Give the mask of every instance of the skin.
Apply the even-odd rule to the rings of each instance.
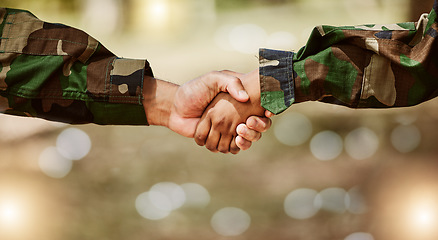
[[[228,100],[232,101],[247,102],[249,97],[242,84],[238,76],[244,76],[230,71],[222,71],[218,72],[211,72],[186,83],[181,86],[151,77],[145,77],[143,93],[143,104],[149,125],[153,125],[164,126],[183,136],[193,138],[197,127],[202,115],[207,107],[219,93],[223,94]],[[254,117],[244,119],[248,121],[249,125],[241,127],[241,133],[237,139],[233,140],[232,153],[237,153],[240,149],[245,150],[249,148],[252,142],[257,141],[260,137],[261,133],[269,129],[271,122],[269,118]],[[237,125],[233,128],[233,132],[236,132]],[[217,151],[212,148],[211,151]],[[228,94],[220,92],[227,92]]]
[[[239,124],[236,131],[238,135],[235,140],[237,146],[242,150],[246,150],[250,148],[253,142],[258,141],[261,137],[263,132],[266,132],[271,126],[272,122],[269,117],[263,118],[252,116],[247,119],[245,124],[243,123]]]
[[[245,136],[254,141],[258,140],[265,128],[269,128],[271,123],[270,121],[261,120],[266,113],[265,109],[260,106],[260,90],[258,80],[259,79],[258,70],[256,70],[240,77],[245,88],[249,95],[249,101],[245,102],[238,102],[229,95],[221,93],[213,100],[205,111],[196,129],[195,136],[195,140],[198,145],[203,146],[213,152],[218,151],[224,153],[237,153],[239,148],[237,142],[241,145],[248,147],[252,141],[244,142],[242,136]],[[251,127],[261,130],[262,131],[249,131]],[[241,137],[236,137],[239,132]]]

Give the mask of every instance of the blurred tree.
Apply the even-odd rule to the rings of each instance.
[[[421,15],[421,14],[425,13],[429,13],[432,8],[434,1],[435,0],[410,0],[410,8],[409,21],[417,21]]]

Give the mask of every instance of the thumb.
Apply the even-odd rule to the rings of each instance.
[[[244,74],[239,73],[227,70],[223,70],[222,72],[221,70],[222,76],[218,78],[217,79],[217,83],[220,90],[224,92],[228,92],[234,99],[241,102],[245,102],[249,100],[249,96],[247,92],[246,92],[240,79],[240,77],[244,75]]]

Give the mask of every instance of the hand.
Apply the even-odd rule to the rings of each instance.
[[[250,101],[245,103],[239,103],[226,94],[219,94],[211,103],[204,113],[197,127],[195,135],[195,140],[198,145],[205,146],[212,151],[219,151],[223,153],[230,152],[234,154],[240,151],[235,140],[236,134],[236,127],[247,120],[255,128],[259,122],[259,128],[263,126],[262,132],[270,127],[270,120],[261,120],[257,118],[247,118],[253,115],[262,117],[265,111],[260,105],[260,92],[258,80],[258,71],[254,71],[241,77],[241,79],[250,96]],[[246,149],[251,146],[251,142],[243,143],[243,136],[257,140],[260,138],[260,133],[255,133],[247,127],[240,127],[242,135],[238,139],[239,145]]]
[[[248,95],[244,90],[241,82],[238,77],[243,75],[225,70],[220,72],[213,72],[209,73],[180,86],[150,77],[145,77],[143,93],[144,98],[143,103],[148,121],[149,125],[158,125],[165,126],[182,135],[188,137],[193,137],[195,129],[203,112],[213,98],[221,91],[228,92],[238,100],[243,102],[248,100]],[[237,142],[245,149],[251,146],[251,142],[257,141],[259,133],[265,131],[269,128],[270,124],[265,127],[250,128]],[[271,120],[265,118],[254,118],[258,121],[266,122]]]
[[[228,71],[223,71],[219,72],[211,72],[186,83],[179,87],[175,95],[169,119],[169,128],[174,131],[184,136],[193,138],[196,127],[205,109],[208,105],[216,96],[219,92],[228,92],[235,99],[242,102],[246,102],[249,98],[240,80],[236,75],[239,74]]]

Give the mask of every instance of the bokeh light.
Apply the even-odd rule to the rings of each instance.
[[[406,227],[411,230],[413,234],[417,233],[420,237],[422,235],[426,236],[432,232],[436,231],[436,227],[438,223],[438,208],[436,204],[436,196],[426,196],[429,194],[416,194],[409,197],[410,201],[406,205],[406,210],[404,218],[406,219]]]
[[[201,185],[196,183],[186,183],[181,185],[181,188],[184,190],[186,199],[184,206],[189,207],[202,208],[206,206],[210,203],[210,198],[211,198],[209,193],[208,190]]]
[[[54,178],[62,178],[66,176],[71,170],[73,165],[72,160],[66,158],[60,154],[57,148],[53,147],[49,147],[42,151],[38,159],[38,164],[42,172],[48,176]]]
[[[374,238],[370,233],[360,232],[355,232],[357,233],[353,233],[347,236],[344,240],[374,240]]]
[[[297,43],[298,41],[296,36],[289,32],[281,31],[280,32],[276,32],[269,35],[267,41],[266,47],[269,48],[275,49],[290,50],[296,48],[297,48]]]
[[[437,169],[436,162],[407,161],[384,170],[378,178],[378,182],[383,184],[377,188],[377,194],[371,200],[370,211],[377,215],[371,221],[377,222],[376,237],[379,239],[401,239],[405,240],[416,239],[423,239],[428,240],[437,239],[438,235],[438,205],[438,194],[437,181],[438,177],[436,173]]]
[[[349,204],[349,197],[344,189],[340,188],[328,188],[323,190],[319,193],[319,197],[321,198],[322,203],[321,208],[325,210],[340,214],[345,212],[346,208],[346,203]]]
[[[10,200],[6,201],[6,200],[1,201],[0,199],[0,226],[8,228],[12,228],[17,227],[20,223],[22,219],[22,210],[19,203],[15,201]]]
[[[138,213],[143,217],[150,220],[159,220],[164,218],[170,215],[171,211],[169,210],[170,206],[170,201],[169,203],[167,197],[162,194],[158,192],[155,192],[152,197],[149,192],[145,192],[138,195],[135,202],[135,206]],[[168,201],[161,204],[160,205],[162,206],[167,203],[168,207],[161,208],[156,206],[154,202],[161,198],[164,201]],[[151,199],[155,198],[154,201]]]
[[[68,128],[61,132],[58,137],[56,143],[56,147],[59,152],[64,158],[72,160],[79,160],[86,156],[89,152],[91,148],[91,141],[87,133],[79,129],[75,128]]]
[[[227,24],[222,26],[217,29],[214,35],[214,41],[218,47],[219,46],[222,50],[228,51],[232,51],[234,50],[233,47],[230,42],[229,37],[230,32],[233,30],[234,26],[232,25]]]
[[[415,210],[414,208],[412,215],[414,217],[412,218],[415,225],[420,228],[429,228],[433,226],[435,226],[436,218],[435,213],[431,211],[430,207],[422,205],[418,205]]]
[[[186,196],[184,191],[182,187],[174,183],[170,182],[160,182],[151,187],[149,192],[151,200],[153,204],[161,209],[171,211],[179,208],[184,204],[186,200]]]
[[[117,28],[119,23],[122,19],[120,17],[120,1],[114,0],[84,0],[83,3],[82,19],[83,25],[87,27],[87,30],[92,32],[96,34],[104,34],[108,35],[113,33]]]
[[[160,26],[166,22],[168,17],[169,12],[167,0],[148,0],[148,4],[145,8],[147,14],[145,15],[152,25],[156,25]]]
[[[230,44],[236,51],[247,54],[252,54],[257,55],[259,48],[265,44],[267,37],[266,31],[262,28],[254,24],[244,24],[233,27],[229,34],[229,40]]]
[[[37,207],[32,205],[33,201],[32,196],[25,193],[20,186],[10,182],[7,187],[0,186],[0,239],[10,240],[27,239],[36,231],[34,227],[35,223],[33,220],[34,216],[31,207]]]
[[[357,214],[362,214],[366,213],[368,209],[367,206],[366,202],[358,187],[353,187],[347,192],[348,196],[346,199],[346,205],[347,209],[350,213]]]
[[[361,127],[354,130],[348,134],[345,138],[345,149],[348,154],[353,158],[359,160],[365,159],[370,157],[374,155],[378,148],[379,144],[379,140],[377,136],[373,131],[365,127]]]
[[[251,219],[248,213],[243,210],[239,208],[231,207],[227,207],[221,209],[214,213],[211,219],[211,225],[215,232],[222,236],[228,237],[231,236],[237,236],[242,234],[250,227]]]
[[[399,125],[392,131],[391,136],[391,142],[395,149],[402,153],[406,153],[410,152],[414,150],[420,145],[421,139],[421,134],[418,128],[414,125]]]
[[[294,113],[288,113],[282,114],[280,118],[274,123],[274,133],[277,139],[282,143],[289,146],[297,146],[302,144],[306,142],[310,137],[312,133],[312,124],[308,118],[304,115],[300,113],[292,112]]]
[[[324,131],[315,135],[312,139],[310,143],[310,149],[312,153],[317,159],[325,161],[334,159],[340,155],[343,149],[343,145],[342,138],[336,133],[332,131]]]
[[[418,117],[417,115],[413,114],[403,114],[395,116],[395,121],[402,125],[411,125],[415,123],[417,121]]]
[[[186,200],[186,194],[183,188],[175,183],[169,182],[161,182],[152,186],[149,191],[139,194],[136,199],[135,204],[138,213],[143,217],[147,219],[153,220],[157,220],[162,219],[170,215],[171,212],[179,208],[185,204]],[[195,188],[192,184],[185,187],[192,190]],[[196,190],[199,191],[199,186],[197,186]]]
[[[318,192],[312,189],[302,188],[301,189],[297,189],[288,194],[284,202],[284,209],[287,215],[295,219],[307,219],[313,217],[320,209],[322,205],[322,201],[321,197]]]

